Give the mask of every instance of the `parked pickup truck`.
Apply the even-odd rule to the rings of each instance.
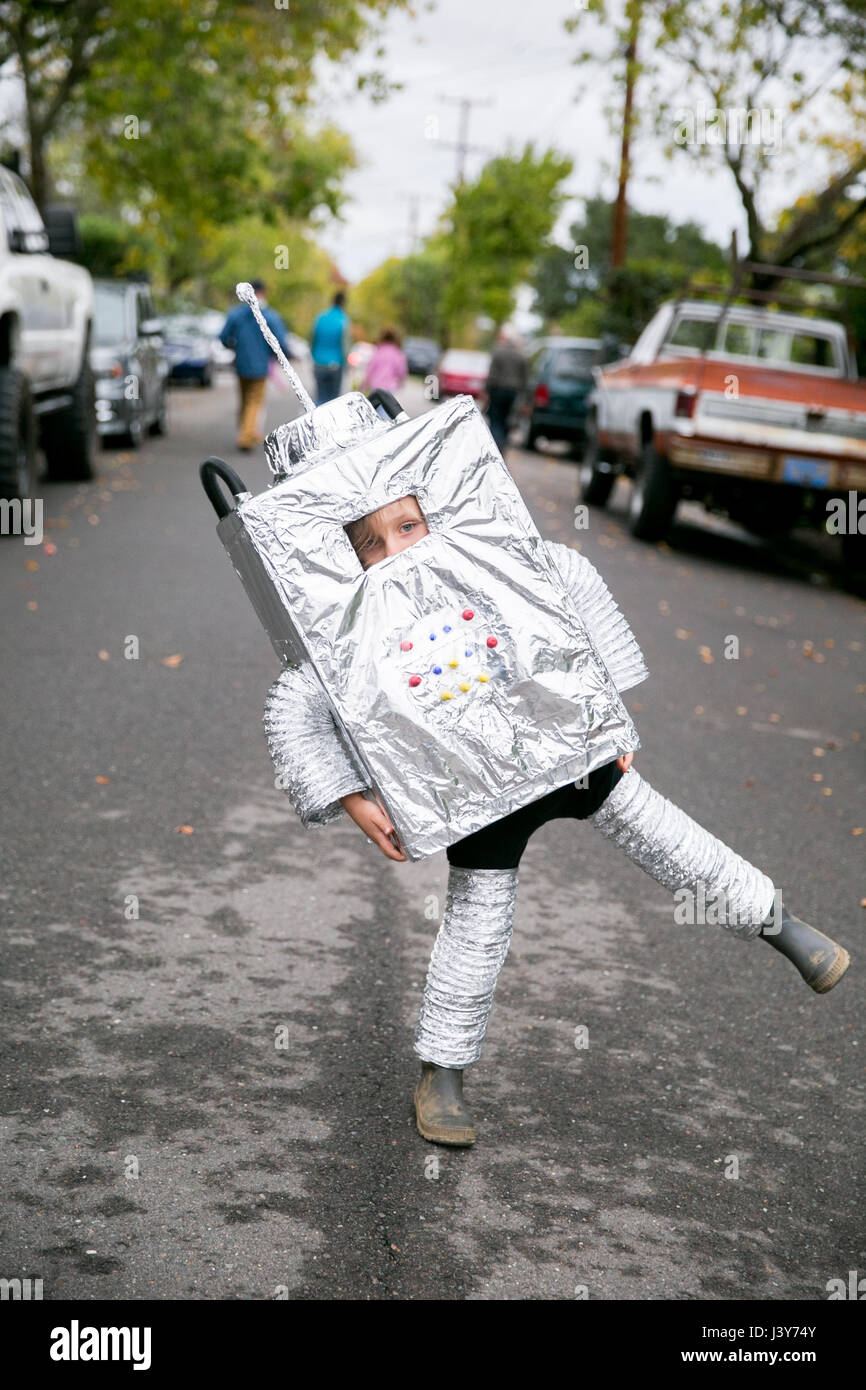
[[[859,510],[860,497],[866,497],[866,381],[859,380],[844,328],[834,321],[746,306],[687,300],[662,304],[624,361],[596,369],[587,422],[587,445],[580,472],[583,500],[603,507],[620,472],[634,478],[628,521],[634,535],[651,541],[664,537],[682,496],[728,516],[759,535],[781,534],[802,523],[837,531],[843,509],[848,524],[841,534],[844,566],[862,570],[864,536],[856,530],[859,517],[866,533],[866,500]]]
[[[7,168],[0,168],[0,498],[31,496],[36,486],[35,455],[36,436],[45,453],[49,481],[88,479],[92,474],[96,427],[93,377],[88,354],[93,308],[93,286],[89,271],[62,258],[74,254],[77,238],[73,211],[65,208],[48,209],[45,225],[23,181]]]

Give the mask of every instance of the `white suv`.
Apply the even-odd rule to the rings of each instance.
[[[0,497],[31,496],[35,485],[36,420],[39,425],[39,441],[46,455],[48,479],[57,482],[92,478],[96,431],[93,376],[88,356],[93,306],[93,285],[89,271],[57,257],[75,253],[74,217],[69,209],[52,209],[48,231],[24,183],[13,172],[0,167]]]

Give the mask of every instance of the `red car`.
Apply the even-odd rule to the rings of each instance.
[[[438,389],[440,398],[461,394],[468,394],[476,398],[484,395],[490,363],[490,354],[481,351],[449,350],[442,357],[438,371]]]

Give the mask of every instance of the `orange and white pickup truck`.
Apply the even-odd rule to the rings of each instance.
[[[665,535],[681,497],[698,501],[761,535],[780,534],[805,523],[841,536],[844,568],[863,569],[866,543],[866,381],[858,379],[844,326],[833,321],[753,307],[686,300],[663,304],[623,361],[595,370],[595,386],[588,403],[587,446],[580,472],[583,501],[603,507],[619,473],[633,478],[628,525],[635,536],[654,541]]]

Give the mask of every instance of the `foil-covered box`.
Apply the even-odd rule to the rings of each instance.
[[[641,745],[636,729],[472,397],[458,395],[414,419],[389,426],[360,393],[351,393],[280,428],[265,443],[276,481],[266,492],[239,502],[217,530],[282,661],[312,663],[340,733],[369,776],[411,861],[423,858]],[[408,494],[416,497],[430,534],[364,571],[344,529],[346,524]]]

